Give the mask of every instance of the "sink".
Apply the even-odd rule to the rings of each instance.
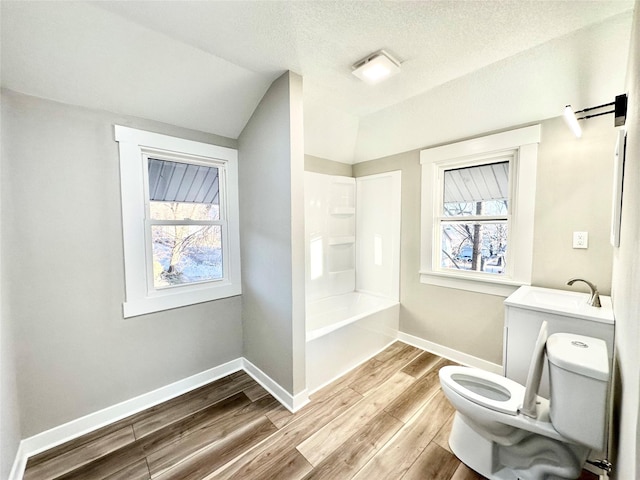
[[[525,299],[531,303],[550,308],[569,309],[579,309],[581,305],[588,302],[589,298],[589,294],[584,294],[573,292],[557,291],[549,289],[531,289]]]
[[[505,305],[519,307],[527,309],[586,319],[603,323],[614,323],[613,311],[610,297],[600,295],[602,307],[594,307],[587,304],[591,296],[587,293],[528,286],[522,286],[505,300]]]

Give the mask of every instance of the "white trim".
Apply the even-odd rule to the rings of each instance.
[[[610,242],[612,246],[618,248],[620,244],[621,212],[622,206],[622,199],[623,181],[626,146],[626,133],[625,128],[618,130],[618,136],[615,148],[613,166],[613,186],[612,209],[612,217],[610,237]]]
[[[210,383],[238,371],[243,370],[264,388],[289,410],[294,413],[309,402],[308,393],[306,389],[296,395],[291,395],[277,383],[243,356],[226,363],[199,373],[152,391],[84,416],[22,440],[19,446],[8,480],[22,480],[28,458],[54,447],[106,426]]]
[[[228,148],[115,125],[114,130],[115,140],[119,143],[122,210],[126,300],[123,304],[123,314],[125,318],[233,296],[241,294],[239,224],[238,178],[238,153],[236,149]],[[154,290],[148,287],[152,284],[147,277],[150,271],[148,245],[145,223],[146,213],[145,199],[146,165],[145,155],[150,152],[160,153],[164,156],[176,156],[182,158],[186,156],[199,157],[199,163],[209,159],[221,172],[221,195],[226,201],[221,202],[227,227],[223,229],[224,261],[224,278],[218,281],[174,287],[170,289]]]
[[[246,372],[292,413],[297,411],[310,402],[307,389],[306,389],[295,395],[290,394],[275,381],[250,361],[243,357],[243,367]]]
[[[206,302],[241,294],[239,285],[231,285],[227,283],[221,283],[215,285],[216,290],[212,292],[212,287],[208,284],[202,286],[194,284],[188,292],[175,291],[177,292],[169,291],[164,295],[160,296],[146,296],[141,299],[127,301],[123,303],[123,317],[127,318],[170,309],[193,304]]]
[[[408,344],[432,353],[460,364],[477,368],[494,373],[503,375],[503,367],[499,365],[479,358],[450,348],[439,344],[434,343],[419,337],[402,332],[398,332],[398,340]]]
[[[22,480],[28,458],[37,454],[169,400],[238,371],[242,369],[291,412],[296,412],[310,402],[307,388],[294,396],[289,393],[270,377],[246,358],[241,357],[234,360],[117,404],[79,418],[22,440],[19,446],[8,480]],[[469,355],[399,331],[397,340],[464,365],[472,366],[496,373],[502,374],[502,366]],[[396,341],[393,339],[382,351]]]
[[[532,274],[534,225],[538,148],[538,143],[520,146],[517,164],[517,174],[514,178],[514,195],[512,199],[514,206],[514,212],[518,213],[512,215],[510,234],[511,238],[511,247],[518,256],[513,274],[513,279],[524,284],[530,283]]]
[[[508,131],[432,148],[422,150],[420,154],[420,160],[421,164],[462,157],[501,151],[501,150],[516,149],[523,145],[536,144],[540,142],[541,134],[541,127],[540,124]]]
[[[532,271],[533,247],[533,235],[538,143],[540,139],[541,129],[540,125],[532,126],[424,150],[420,151],[420,162],[422,166],[421,215],[420,281],[424,283],[506,297],[515,291],[517,286],[530,284]],[[471,272],[462,274],[442,269],[433,264],[439,244],[439,232],[434,232],[435,220],[439,214],[435,210],[438,202],[434,197],[439,189],[434,187],[439,171],[444,166],[481,163],[507,152],[513,157],[510,161],[511,195],[509,210],[509,232],[508,271],[502,276]]]
[[[236,359],[221,365],[210,369],[141,395],[71,421],[23,440],[21,444],[29,457],[85,434],[176,397],[238,371],[242,369],[242,359]]]
[[[507,223],[509,244],[512,240],[514,214],[516,210],[514,206],[516,190],[515,186],[518,173],[518,165],[516,161],[518,149],[503,152],[474,156],[473,159],[465,158],[447,159],[432,163],[432,204],[430,209],[433,213],[431,219],[433,223],[431,261],[429,268],[433,271],[428,273],[450,276],[456,278],[472,277],[477,280],[483,279],[484,283],[475,287],[483,287],[496,281],[502,283],[513,278],[514,270],[512,260],[514,248],[509,248],[506,253],[506,271],[501,275],[454,270],[440,267],[442,259],[442,252],[441,247],[443,235],[443,225],[450,221],[462,221],[470,223],[476,221],[492,223],[495,221],[499,223]],[[444,205],[444,184],[445,172],[452,169],[486,166],[507,161],[508,165],[508,211],[501,215],[474,215],[451,217],[443,215]],[[464,289],[464,285],[459,287]]]
[[[471,275],[467,276],[453,274],[444,274],[437,272],[428,272],[420,271],[420,282],[426,284],[492,295],[503,297],[508,297],[518,289],[521,285],[528,285],[528,283],[518,282],[500,279],[497,278],[493,279],[478,278]]]
[[[191,155],[196,155],[204,157],[219,158],[223,159],[229,156],[237,155],[237,150],[232,148],[219,146],[180,138],[118,125],[114,125],[115,140],[119,142],[132,143],[141,146],[164,150],[176,153],[183,153],[187,152]]]
[[[24,473],[29,456],[25,450],[23,446],[24,440],[20,442],[12,468],[10,472],[7,480],[23,480]]]

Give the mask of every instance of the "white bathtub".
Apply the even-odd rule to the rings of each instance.
[[[358,292],[352,292],[308,302],[306,306],[306,366],[307,388],[311,393],[337,378],[371,357],[396,340],[399,320],[399,301]]]

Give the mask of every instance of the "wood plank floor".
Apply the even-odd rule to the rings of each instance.
[[[246,373],[239,372],[28,459],[24,480],[78,479],[87,480],[201,480],[218,479],[295,480],[299,479],[356,480],[471,480],[484,478],[463,465],[449,450],[447,440],[454,411],[439,388],[438,369],[450,362],[411,346],[397,342],[346,375],[314,394],[309,405],[292,415]],[[584,474],[584,480],[598,478]]]

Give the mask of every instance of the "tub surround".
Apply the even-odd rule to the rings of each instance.
[[[305,172],[305,265],[306,303],[322,298],[358,291],[398,300],[399,296],[400,222],[401,200],[401,172],[391,172],[359,178]]]
[[[399,304],[398,300],[359,292],[350,292],[344,294],[323,298],[307,303],[306,317],[307,333],[306,338],[307,342],[311,341],[349,324],[357,321],[376,312]],[[394,338],[397,331],[397,324],[393,333]]]
[[[306,311],[306,367],[307,387],[311,393],[339,377],[376,354],[397,339],[399,315],[400,199],[400,172],[392,172],[358,179],[305,172]]]

